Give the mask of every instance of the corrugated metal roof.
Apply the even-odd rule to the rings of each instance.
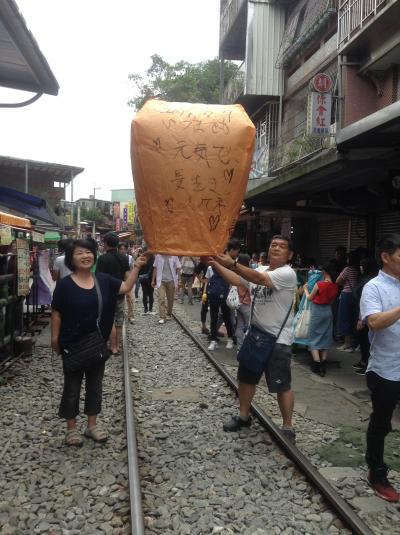
[[[29,91],[37,93],[58,94],[59,85],[36,41],[32,34],[28,29],[24,20],[14,0],[0,0],[0,86]]]
[[[73,177],[74,177],[84,171],[84,168],[66,165],[32,160],[22,159],[5,156],[0,156],[0,180],[3,172],[6,172],[11,169],[20,171],[21,176],[24,176],[25,170],[25,164],[28,163],[29,173],[32,177],[32,173],[39,172],[41,175],[46,174],[51,175],[56,182],[58,180],[67,183],[69,183],[71,179],[71,172]]]

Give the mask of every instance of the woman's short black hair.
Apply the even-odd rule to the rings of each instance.
[[[79,239],[73,241],[71,246],[66,249],[65,254],[65,264],[71,271],[75,271],[75,267],[73,263],[73,255],[76,248],[80,247],[89,250],[93,254],[94,258],[94,262],[96,261],[97,253],[96,248],[94,245],[92,240],[83,239]]]
[[[328,263],[329,264],[324,265],[321,269],[329,275],[332,281],[332,282],[336,282],[336,274],[334,266],[332,264]]]

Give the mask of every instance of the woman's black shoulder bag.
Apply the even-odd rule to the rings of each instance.
[[[108,359],[110,355],[106,344],[100,331],[99,325],[101,317],[103,305],[101,291],[96,277],[93,275],[96,290],[98,299],[98,314],[96,322],[96,330],[86,335],[81,339],[68,345],[68,347],[63,348],[62,355],[64,372],[75,372],[83,370],[87,370],[100,364]]]

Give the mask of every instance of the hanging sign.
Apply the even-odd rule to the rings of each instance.
[[[117,217],[115,220],[115,229],[117,232],[121,230],[121,222],[120,217]]]
[[[116,219],[120,217],[120,203],[118,202],[114,202],[113,205],[113,213],[114,219]]]
[[[12,241],[12,230],[10,226],[0,226],[0,245],[2,246],[6,245],[10,245]]]
[[[39,232],[33,231],[32,232],[32,238],[33,242],[40,243],[44,243],[44,234]]]
[[[149,99],[136,115],[132,123],[131,152],[135,193],[138,211],[146,242],[150,251],[162,254],[204,256],[222,252],[233,230],[239,214],[248,181],[254,148],[255,127],[241,105],[219,105],[175,103]]]
[[[128,202],[128,221],[127,219],[128,224],[133,224],[134,222],[134,203],[132,202]]]
[[[313,92],[309,95],[308,118],[308,133],[313,136],[319,136],[324,137],[330,135],[331,111],[332,101],[331,93],[321,93]]]
[[[123,209],[123,221],[124,225],[127,225],[128,223],[128,208],[127,204],[126,204]]]
[[[17,294],[19,296],[26,296],[29,292],[29,277],[30,273],[29,252],[29,246],[28,241],[21,239],[16,239],[17,255],[17,285],[18,283]]]

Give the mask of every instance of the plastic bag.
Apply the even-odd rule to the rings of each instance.
[[[294,321],[295,326],[294,329],[294,335],[295,339],[299,338],[300,339],[307,339],[309,335],[311,314],[310,306],[310,302],[311,301],[307,300],[302,310],[298,312],[297,316]]]
[[[238,291],[236,286],[231,286],[226,301],[226,303],[230,309],[235,310],[239,307],[240,303],[240,301]]]
[[[136,115],[132,123],[131,150],[133,175],[138,213],[146,244],[151,252],[164,254],[201,256],[214,255],[222,252],[231,234],[240,211],[248,179],[254,148],[255,127],[241,105],[232,106],[179,103],[172,103],[150,99]]]

